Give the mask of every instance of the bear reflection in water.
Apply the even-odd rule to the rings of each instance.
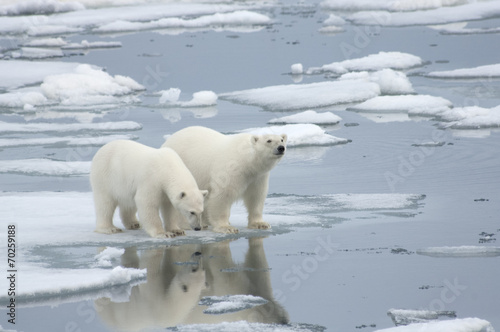
[[[138,331],[150,327],[169,327],[182,324],[215,323],[246,320],[252,322],[288,324],[288,315],[282,306],[273,299],[269,269],[264,250],[262,238],[251,238],[244,262],[237,264],[233,261],[228,241],[201,245],[193,244],[142,251],[140,259],[134,247],[127,249],[121,259],[124,267],[147,268],[147,282],[133,287],[128,302],[113,302],[107,298],[102,298],[95,301],[96,310],[103,321],[112,327],[125,331]],[[242,295],[260,296],[269,302],[251,308],[229,313],[215,315],[202,313],[207,307],[199,304],[200,299],[207,296]]]

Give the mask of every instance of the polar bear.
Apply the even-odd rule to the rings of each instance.
[[[201,216],[204,206],[204,199],[209,191],[199,189],[194,178],[176,152],[171,149],[155,149],[133,141],[117,140],[109,143],[100,148],[92,160],[90,176],[90,180],[93,192],[96,212],[96,232],[109,234],[123,231],[113,225],[113,217],[115,209],[119,206],[122,223],[128,229],[138,229],[140,223],[147,233],[153,237],[173,237],[177,235],[184,235],[184,231],[178,227],[178,218],[184,216],[194,230],[201,230]],[[162,220],[159,215],[160,210],[163,220],[162,228]],[[135,218],[138,211],[139,221]],[[179,212],[181,216],[175,213],[175,209]]]
[[[199,186],[208,189],[210,193],[205,202],[205,211],[203,215],[203,227],[211,225],[214,232],[227,233],[238,233],[238,229],[230,225],[229,218],[232,204],[242,198],[248,212],[248,228],[267,229],[271,226],[262,219],[264,203],[268,189],[269,173],[285,154],[287,135],[254,135],[246,133],[231,135],[225,135],[205,127],[196,126],[183,129],[168,137],[162,148],[169,147],[177,152],[193,175]]]

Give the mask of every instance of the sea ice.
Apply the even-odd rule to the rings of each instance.
[[[294,75],[298,75],[303,74],[303,65],[301,63],[291,64],[291,73]]]
[[[318,67],[312,67],[307,70],[306,73],[311,74],[328,73],[332,73],[337,75],[341,75],[351,71],[375,71],[389,68],[399,70],[407,69],[418,66],[423,65],[423,60],[419,57],[411,54],[399,52],[378,52],[380,53],[370,55],[360,58],[344,60],[345,61],[335,62]]]
[[[0,134],[15,133],[44,133],[55,132],[59,133],[64,132],[95,131],[107,132],[118,131],[132,131],[141,129],[142,125],[136,122],[130,121],[107,122],[87,123],[71,123],[67,124],[61,123],[18,123],[4,122],[0,121]]]
[[[111,267],[112,265],[112,261],[118,259],[124,254],[125,250],[126,249],[112,247],[108,247],[95,256],[96,261],[95,266],[98,267]]]
[[[308,110],[296,114],[272,119],[267,122],[270,124],[307,124],[307,123],[319,125],[338,124],[342,119],[342,118],[330,112],[318,113],[312,110]]]
[[[480,66],[472,68],[466,68],[447,71],[434,71],[427,74],[426,76],[436,78],[458,79],[463,78],[485,78],[500,77],[500,64],[494,64],[492,65],[488,65]]]
[[[63,57],[64,53],[58,49],[54,49],[34,47],[23,47],[18,50],[11,53],[11,57],[15,59],[37,59],[54,58]]]
[[[171,328],[167,328],[167,331],[184,332],[232,332],[236,331],[243,332],[314,332],[321,332],[326,331],[324,327],[319,325],[301,324],[295,324],[293,323],[285,325],[270,324],[264,323],[253,323],[245,321],[238,321],[236,322],[226,322],[215,324],[203,324],[181,325]]]
[[[500,127],[500,105],[493,108],[484,108],[476,106],[469,106],[471,107],[454,108],[433,114],[441,120],[449,122],[443,124],[443,127],[458,129],[470,129],[489,128]]]
[[[169,88],[171,89],[161,91],[159,92],[161,95],[159,99],[159,104],[164,104],[175,107],[187,107],[185,108],[194,107],[202,107],[213,106],[217,104],[218,95],[211,91],[201,91],[193,93],[191,101],[179,101],[181,90],[177,88]]]
[[[445,6],[453,6],[465,4],[467,2],[463,0],[435,0],[431,1],[423,0],[324,0],[320,5],[324,8],[329,10],[350,11],[382,10],[397,11],[407,11],[424,10],[442,7]]]
[[[495,331],[492,325],[488,321],[477,318],[465,318],[461,319],[458,319],[439,321],[424,323],[417,323],[408,325],[378,330],[374,332],[441,332],[445,331],[462,332],[493,332]]]
[[[380,86],[381,92],[382,94],[391,95],[406,94],[415,93],[411,83],[406,75],[402,72],[387,68],[373,72],[361,71],[363,72],[352,72],[344,74],[338,78],[341,80],[363,80],[376,83]]]
[[[431,320],[435,320],[441,317],[450,317],[455,318],[457,314],[453,311],[442,311],[420,310],[396,309],[389,309],[388,314],[391,318],[396,326],[403,325],[408,325],[414,323],[422,323],[427,322]]]
[[[199,301],[199,305],[207,306],[209,307],[202,312],[208,314],[224,314],[231,313],[247,309],[268,303],[268,300],[261,297],[250,295],[227,295],[225,296],[208,296],[204,297]]]
[[[330,81],[306,84],[280,85],[232,92],[219,94],[219,98],[239,103],[254,105],[270,110],[294,110],[323,107],[340,104],[359,102],[372,98],[380,94],[380,89],[379,85],[375,83],[356,80],[347,80],[343,81]]]
[[[7,160],[0,160],[0,173],[9,173],[40,176],[38,175],[59,176],[80,176],[90,174],[90,162],[82,161],[59,161],[47,159],[35,158],[33,159]]]
[[[453,105],[450,101],[441,97],[438,97],[426,95],[398,95],[394,96],[378,96],[351,107],[348,109],[364,112],[371,112],[375,111],[384,112],[407,112],[423,110],[427,111],[432,110],[436,112],[441,112],[448,109]]]
[[[0,148],[31,146],[36,146],[43,145],[44,147],[48,147],[52,145],[57,145],[58,147],[65,146],[100,146],[105,144],[114,140],[134,140],[138,138],[136,135],[106,135],[104,136],[78,136],[50,137],[28,138],[8,138],[0,139]]]
[[[287,147],[308,146],[319,146],[330,145],[345,144],[349,142],[349,139],[340,138],[327,134],[322,128],[314,124],[288,124],[290,125],[263,127],[259,128],[252,128],[240,131],[240,132],[249,133],[257,135],[274,134],[274,135],[287,134],[288,138],[287,143]]]
[[[83,10],[85,7],[81,2],[77,1],[72,1],[68,2],[52,0],[45,0],[41,1],[39,0],[37,1],[21,1],[17,3],[9,4],[0,6],[0,16],[10,16],[33,15],[50,14],[73,11]]]
[[[495,257],[500,256],[500,247],[480,246],[446,246],[442,247],[430,247],[417,250],[417,254],[434,257],[455,257],[459,258],[474,257]]]

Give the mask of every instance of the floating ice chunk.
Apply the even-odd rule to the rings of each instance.
[[[55,137],[33,138],[8,138],[0,139],[0,148],[30,146],[36,146],[40,145],[47,146],[53,145],[62,146],[100,146],[105,144],[114,140],[137,139],[137,136],[131,135],[110,135],[106,136],[79,137],[74,136],[64,137]]]
[[[330,25],[332,26],[325,26],[317,30],[321,33],[326,34],[334,34],[345,31],[343,27],[336,26]]]
[[[49,14],[73,11],[83,10],[86,8],[80,2],[74,1],[68,2],[64,2],[53,0],[32,0],[30,1],[22,1],[10,5],[6,5],[0,6],[0,16],[36,15]]]
[[[33,25],[27,30],[27,34],[31,36],[44,36],[57,35],[70,34],[80,32],[84,30],[83,28],[67,26],[68,25]]]
[[[322,332],[327,329],[321,325],[303,324],[292,323],[288,324],[282,324],[254,323],[243,321],[230,322],[226,322],[215,324],[201,324],[179,325],[175,327],[172,331],[183,332],[232,332],[236,331],[243,332],[317,332]]]
[[[500,256],[500,247],[476,246],[446,246],[442,247],[430,247],[417,250],[417,254],[434,257],[456,257],[460,258],[469,257],[493,257]]]
[[[62,57],[65,55],[61,50],[57,49],[38,48],[32,47],[22,47],[19,51],[11,52],[11,56],[16,59],[36,59],[53,58]]]
[[[409,12],[368,11],[361,11],[348,16],[346,19],[358,25],[396,26],[421,25],[432,25],[455,22],[458,22],[491,18],[500,15],[500,5],[495,1],[479,2],[467,3],[459,6],[441,7],[434,9]]]
[[[49,75],[55,75],[70,72],[80,65],[79,63],[64,62],[50,61],[51,62],[11,60],[12,61],[0,61],[0,71],[2,74],[2,78],[0,81],[0,89],[13,89],[27,85],[31,85],[42,82],[45,77]]]
[[[123,43],[119,42],[110,41],[106,42],[104,41],[90,42],[86,41],[88,40],[84,40],[79,43],[73,43],[67,44],[62,46],[62,49],[66,50],[67,49],[86,49],[107,48],[114,48],[121,47]]]
[[[472,129],[487,128],[500,127],[500,105],[490,109],[474,106],[459,108],[453,108],[437,114],[439,118],[445,121],[452,121],[448,124],[444,125],[446,127],[450,127],[454,129]]]
[[[46,77],[41,85],[41,90],[47,98],[58,101],[66,105],[78,104],[77,105],[108,103],[118,103],[120,99],[115,99],[114,96],[122,96],[146,89],[144,87],[130,78],[119,75],[112,76],[101,70],[92,68],[90,65],[83,64],[76,67],[73,72],[64,74],[50,75]]]
[[[313,74],[329,72],[339,75],[344,74],[350,71],[373,71],[385,69],[387,68],[401,70],[423,65],[423,60],[419,57],[411,54],[398,52],[379,52],[379,53],[366,56],[365,57],[335,62],[318,67],[312,67],[307,70],[307,74]]]
[[[461,5],[468,2],[465,0],[435,0],[431,1],[425,0],[326,0],[321,3],[322,8],[332,10],[355,11],[379,10],[402,11],[409,11],[433,9],[445,6],[452,6]]]
[[[9,92],[0,94],[0,107],[13,108],[22,108],[28,105],[34,106],[43,105],[49,101],[47,99],[42,93],[34,91],[22,92],[21,90],[16,92]]]
[[[170,88],[172,89],[160,91],[161,95],[159,99],[160,104],[166,104],[177,107],[204,107],[216,105],[218,97],[214,92],[210,91],[201,91],[193,93],[192,99],[189,101],[179,101],[181,90],[177,88]]]
[[[394,309],[389,309],[388,314],[391,318],[396,326],[403,325],[408,325],[412,323],[421,323],[426,322],[431,320],[435,320],[442,316],[455,318],[456,316],[455,311],[442,311],[420,310]]]
[[[437,112],[442,112],[452,106],[452,103],[448,100],[441,97],[437,97],[428,95],[399,95],[397,96],[380,96],[373,98],[354,106],[350,107],[351,110],[366,112],[378,111],[379,112],[404,112],[416,110],[426,110],[430,109]]]
[[[35,39],[23,44],[23,46],[32,47],[61,47],[66,45],[69,44],[62,39],[62,38],[58,37],[56,38],[47,38]]]
[[[462,332],[493,332],[495,331],[492,325],[488,321],[477,318],[464,318],[462,319],[457,319],[423,323],[410,324],[410,325],[377,330],[374,332],[441,332],[445,331]]]
[[[108,247],[95,256],[96,262],[97,261],[95,265],[98,267],[111,267],[112,265],[112,261],[117,259],[119,258],[124,254],[125,250],[125,249],[120,248]]]
[[[328,18],[323,22],[323,27],[319,29],[319,32],[324,33],[335,33],[344,31],[345,30],[341,27],[345,24],[345,20],[339,16],[338,16],[334,14],[330,14]]]
[[[439,78],[447,78],[451,79],[466,78],[481,78],[500,77],[500,64],[495,64],[491,65],[487,65],[471,68],[458,69],[449,71],[436,71],[428,73],[426,76],[430,77]]]
[[[308,110],[303,112],[288,116],[277,118],[272,119],[267,122],[273,124],[293,124],[308,123],[320,125],[331,124],[335,124],[339,123],[342,119],[338,116],[330,112],[318,113],[312,110]]]
[[[359,72],[352,72],[344,74],[338,80],[351,80],[355,79],[368,81],[376,83],[380,86],[381,92],[383,94],[395,95],[396,94],[408,94],[414,92],[412,85],[408,78],[404,73],[387,68],[374,72],[369,72],[365,71]]]
[[[301,63],[291,64],[291,73],[294,75],[299,75],[303,73],[303,67]]]
[[[203,313],[208,314],[224,314],[236,312],[254,307],[268,303],[268,300],[258,296],[248,295],[228,295],[224,296],[208,296],[204,297],[199,301],[199,305],[209,306],[207,309],[203,310]]]
[[[73,123],[69,124],[57,123],[19,123],[1,122],[0,120],[0,134],[11,133],[36,133],[59,132],[97,131],[102,131],[106,132],[113,131],[129,131],[141,129],[143,127],[139,123],[131,121],[108,122],[92,123]]]
[[[41,175],[56,176],[80,176],[89,174],[91,163],[83,161],[58,161],[47,159],[23,159],[19,160],[0,160],[0,173],[10,173],[37,176]]]
[[[313,124],[288,124],[290,125],[265,127],[259,128],[249,128],[240,132],[249,133],[257,135],[274,134],[276,135],[287,134],[288,138],[287,143],[287,147],[308,146],[321,146],[330,145],[345,144],[349,142],[349,139],[339,138],[328,134],[320,127]]]
[[[121,20],[103,25],[95,29],[96,32],[105,33],[129,31],[149,30],[154,29],[181,28],[200,28],[212,26],[220,26],[257,25],[268,24],[272,21],[268,16],[258,13],[244,10],[227,13],[217,13],[210,15],[201,16],[193,19],[171,18],[162,18],[158,20],[145,22],[135,22]]]
[[[380,90],[379,85],[371,82],[366,82],[350,80],[344,81],[331,81],[316,83],[272,86],[261,88],[238,91],[220,94],[221,99],[225,99],[234,102],[259,106],[271,110],[293,110],[322,107],[346,103],[360,102],[374,97],[380,94]]]

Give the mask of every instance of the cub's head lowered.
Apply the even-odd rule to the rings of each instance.
[[[192,190],[190,191],[184,191],[179,194],[176,198],[175,206],[180,213],[189,221],[191,228],[197,231],[201,229],[202,214],[204,209],[204,200],[208,193],[208,190]]]

